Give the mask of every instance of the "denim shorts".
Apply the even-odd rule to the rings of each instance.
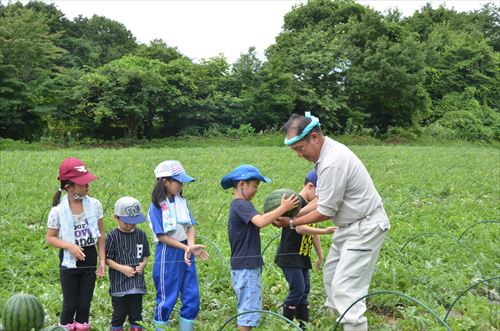
[[[252,269],[247,269],[231,270],[231,276],[233,285],[238,301],[237,309],[238,313],[242,313],[246,311],[258,310],[262,310],[261,278],[262,271],[262,267]],[[251,313],[238,316],[237,320],[238,326],[249,326],[253,327],[258,325],[260,321],[260,313]]]

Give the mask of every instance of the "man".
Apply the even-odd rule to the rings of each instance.
[[[325,306],[343,314],[352,303],[367,293],[378,255],[390,225],[382,203],[382,199],[376,190],[372,180],[363,164],[352,151],[342,144],[322,134],[319,119],[306,112],[306,116],[292,115],[283,127],[286,133],[285,144],[290,146],[297,154],[315,165],[318,177],[316,201],[307,206],[293,219],[283,217],[276,221],[274,225],[292,227],[333,219],[338,228],[333,237],[333,242],[324,266],[323,280],[327,297]],[[363,299],[350,309],[341,321],[345,331],[368,330],[367,318],[363,316],[366,310],[366,303]]]

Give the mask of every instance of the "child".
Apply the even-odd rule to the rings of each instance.
[[[161,163],[155,168],[154,173],[157,180],[152,193],[152,201],[148,214],[150,226],[154,234],[154,238],[157,243],[153,271],[153,278],[157,293],[154,320],[156,330],[163,330],[166,326],[180,292],[181,303],[179,328],[184,331],[193,330],[194,326],[194,321],[199,311],[200,301],[197,275],[195,261],[195,256],[198,256],[204,260],[208,259],[208,255],[204,250],[205,246],[195,244],[195,221],[182,194],[183,184],[195,180],[187,174],[179,161],[169,160]]]
[[[287,200],[283,195],[280,207],[261,216],[252,204],[251,200],[257,192],[258,186],[261,181],[267,183],[271,181],[269,178],[262,176],[257,168],[250,165],[240,165],[222,179],[221,183],[222,189],[234,188],[234,199],[231,204],[229,213],[228,232],[231,250],[231,276],[233,285],[238,301],[237,312],[241,313],[247,311],[262,309],[261,285],[261,277],[263,261],[261,254],[260,229],[272,223],[277,218],[298,205],[298,198],[292,195]],[[239,315],[237,323],[240,330],[249,330],[260,323],[260,313]]]
[[[137,323],[142,321],[142,298],[146,291],[146,286],[144,276],[144,270],[147,264],[150,253],[149,245],[145,233],[136,227],[137,224],[144,222],[146,218],[142,212],[140,202],[134,198],[126,196],[117,200],[114,207],[114,218],[118,223],[118,227],[112,230],[106,237],[106,262],[109,267],[110,293],[112,297],[113,313],[111,323],[111,330],[123,331],[123,324],[128,315],[130,326],[130,331],[141,331],[144,329]]]
[[[318,259],[316,263],[316,270],[319,271],[321,267],[323,259],[323,253],[320,244],[319,234],[332,234],[337,229],[334,227],[329,227],[325,229],[320,229],[305,225],[302,225],[295,228],[283,228],[282,232],[280,245],[275,259],[275,263],[282,268],[285,277],[289,285],[289,290],[288,295],[284,302],[283,309],[283,315],[288,319],[293,320],[295,316],[299,321],[301,329],[305,330],[305,323],[309,321],[308,295],[310,288],[310,279],[309,270],[312,266],[310,256],[312,244],[317,252]],[[299,194],[307,204],[316,198],[316,194],[315,190],[317,179],[316,171],[313,169],[307,174],[303,189]]]
[[[46,239],[49,244],[60,249],[60,279],[63,295],[63,303],[60,318],[60,325],[64,326],[67,330],[86,331],[90,330],[89,315],[91,301],[97,276],[101,277],[105,276],[105,236],[103,228],[103,211],[101,203],[96,199],[88,196],[89,183],[97,177],[89,172],[86,166],[81,160],[74,158],[67,158],[62,163],[59,169],[59,175],[60,187],[53,197],[53,206],[48,217],[48,227]],[[61,194],[64,190],[68,193],[61,198]],[[99,255],[99,265],[96,269],[97,259]],[[96,242],[98,247],[96,251]]]

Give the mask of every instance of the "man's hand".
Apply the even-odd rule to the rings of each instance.
[[[290,226],[290,222],[291,218],[290,217],[282,216],[280,217],[278,217],[274,222],[273,220],[273,225],[277,227],[288,227]]]

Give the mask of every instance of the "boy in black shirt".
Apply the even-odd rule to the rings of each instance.
[[[329,227],[325,229],[321,229],[306,225],[301,225],[294,228],[282,228],[281,241],[275,259],[275,263],[282,268],[284,274],[286,279],[289,284],[289,290],[288,295],[284,302],[283,309],[283,315],[292,321],[296,317],[299,321],[301,328],[305,331],[305,322],[309,321],[308,295],[310,288],[310,280],[309,269],[312,268],[310,255],[313,244],[318,257],[316,264],[316,270],[319,271],[322,265],[323,259],[323,253],[320,244],[319,234],[332,234],[336,229],[336,227]],[[303,188],[299,194],[307,204],[316,198],[316,189],[317,176],[314,169],[307,174]]]
[[[263,260],[261,254],[260,229],[270,224],[289,210],[296,208],[299,202],[297,197],[293,195],[288,198],[282,197],[280,207],[262,215],[256,210],[251,201],[257,192],[258,186],[261,181],[268,183],[270,179],[261,175],[256,167],[249,165],[240,165],[221,180],[221,186],[225,189],[234,187],[234,197],[229,211],[228,234],[231,250],[231,276],[234,288],[238,301],[238,313],[262,309],[261,278]],[[237,321],[238,327],[241,331],[249,330],[259,324],[260,318],[260,313],[252,313],[239,316]]]
[[[106,238],[106,262],[109,266],[110,290],[110,294],[112,297],[113,313],[111,323],[111,330],[123,331],[123,324],[128,314],[130,326],[130,331],[141,331],[144,329],[137,323],[142,321],[142,298],[146,291],[146,286],[144,276],[144,270],[147,264],[150,253],[147,237],[144,232],[136,228],[136,224],[146,221],[145,215],[141,211],[141,207],[139,201],[131,197],[122,197],[115,203],[114,216],[118,223],[118,227],[109,232]]]

